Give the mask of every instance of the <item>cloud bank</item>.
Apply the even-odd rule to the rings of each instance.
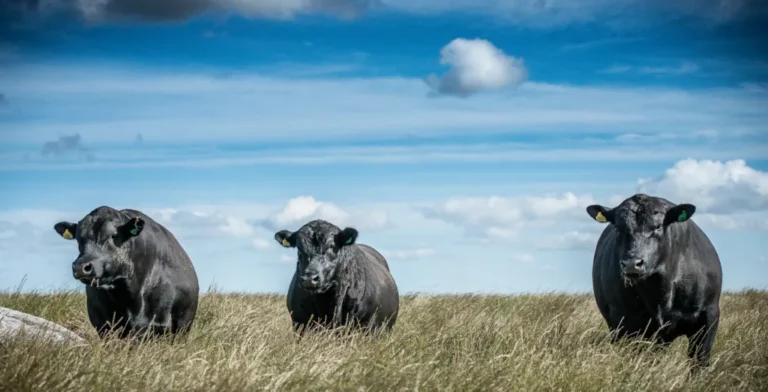
[[[723,214],[730,214],[749,211],[768,211],[768,173],[753,169],[743,160],[720,161],[687,159],[676,163],[672,168],[667,169],[663,175],[654,179],[642,179],[638,181],[638,191],[646,193],[663,195],[674,202],[690,202],[696,204],[699,209],[710,213]]]

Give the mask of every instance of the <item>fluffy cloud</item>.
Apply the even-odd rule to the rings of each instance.
[[[456,38],[441,49],[441,64],[451,67],[442,77],[432,74],[426,78],[426,82],[434,93],[438,94],[465,97],[484,91],[500,89],[509,86],[517,86],[527,79],[528,73],[522,60],[507,55],[487,40]]]
[[[590,195],[578,196],[572,193],[566,193],[560,196],[551,195],[545,196],[526,196],[505,198],[496,196],[484,198],[480,197],[462,198],[455,198],[438,205],[423,207],[422,211],[427,218],[435,219],[466,228],[469,234],[476,237],[507,239],[516,239],[522,227],[551,227],[562,221],[582,217],[585,207],[596,202]]]
[[[353,226],[360,230],[376,230],[385,227],[388,222],[388,217],[385,211],[355,211],[349,212],[330,202],[319,201],[310,196],[299,196],[288,201],[283,208],[272,213],[266,219],[261,221],[263,225],[273,230],[289,229],[294,230],[311,220],[318,219],[326,220],[340,227],[347,226]]]
[[[638,181],[638,191],[649,194],[662,196],[674,202],[689,202],[694,204],[703,212],[718,214],[730,214],[746,211],[768,211],[768,173],[756,170],[748,166],[744,160],[720,161],[686,159],[677,163],[671,168],[666,170],[663,176],[653,179],[642,179]]]

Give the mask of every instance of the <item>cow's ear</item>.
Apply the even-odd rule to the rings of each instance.
[[[122,237],[126,239],[132,237],[138,236],[142,232],[145,222],[142,218],[138,217],[132,218],[126,223],[118,228],[118,232]]]
[[[691,204],[683,203],[678,205],[671,208],[666,212],[663,224],[665,226],[677,222],[684,222],[691,218],[691,216],[695,213],[696,207]]]
[[[604,207],[600,205],[591,205],[586,208],[587,213],[591,217],[596,221],[600,223],[606,223],[608,222],[613,223],[614,213],[612,209]]]
[[[335,243],[338,249],[345,246],[354,244],[358,236],[358,232],[356,229],[347,227],[336,235],[335,239]]]
[[[54,229],[59,235],[65,239],[70,240],[74,239],[76,233],[77,225],[69,222],[63,221],[54,225]]]
[[[295,233],[287,230],[282,230],[274,234],[275,240],[282,246],[286,248],[294,247],[296,246],[295,239]]]

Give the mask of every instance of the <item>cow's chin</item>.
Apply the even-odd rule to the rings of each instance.
[[[114,289],[115,285],[115,279],[106,278],[102,277],[102,278],[95,277],[93,278],[83,278],[77,279],[87,287],[92,287],[103,290],[109,290]]]
[[[642,272],[638,272],[626,273],[622,271],[621,276],[626,286],[632,286],[639,282],[643,281],[648,277],[648,273],[644,271]]]
[[[332,282],[332,283],[327,284],[314,288],[304,288],[305,290],[311,294],[315,295],[324,294],[331,290],[335,285],[336,284]]]

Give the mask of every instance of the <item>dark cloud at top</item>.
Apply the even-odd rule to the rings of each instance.
[[[95,160],[95,157],[82,144],[82,137],[78,134],[61,136],[57,139],[59,140],[46,142],[43,146],[41,152],[42,156],[48,158],[60,158],[72,156],[89,161]]]
[[[256,1],[240,0],[0,0],[0,21],[22,20],[30,22],[41,17],[66,14],[88,22],[132,21],[161,22],[184,21],[203,14],[226,14],[233,13],[252,18],[290,19],[296,15],[310,13],[327,14],[344,18],[359,17],[371,9],[383,6],[380,0],[260,0]]]
[[[184,21],[205,14],[237,14],[247,18],[289,19],[300,14],[325,14],[343,18],[357,18],[373,10],[386,9],[406,11],[421,8],[417,6],[409,6],[410,1],[400,0],[0,0],[0,32],[10,30],[21,25],[39,27],[39,20],[52,15],[83,21],[105,23],[119,21],[170,22]],[[566,15],[575,13],[584,16],[584,20],[594,21],[611,19],[604,11],[611,10],[636,16],[648,11],[663,19],[687,16],[710,21],[719,24],[741,19],[768,16],[768,0],[590,0],[576,7],[571,0],[530,0],[512,4],[488,0],[477,0],[476,9],[501,14],[508,12],[528,14],[532,17],[551,18],[555,13],[567,21]],[[425,9],[451,10],[452,6],[448,4],[437,6],[424,5]],[[427,4],[425,0],[414,2]]]

